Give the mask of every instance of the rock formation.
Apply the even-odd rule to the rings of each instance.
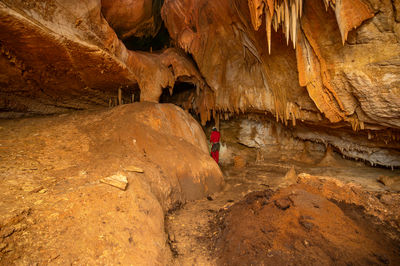
[[[0,35],[1,101],[2,117],[12,117],[30,114],[49,114],[116,104],[119,90],[123,103],[132,102],[134,93],[140,90],[140,100],[157,102],[166,88],[172,94],[177,83],[190,83],[197,93],[188,101],[187,109],[192,109],[200,115],[203,125],[207,120],[231,117],[239,113],[273,115],[276,120],[291,127],[295,137],[330,144],[350,157],[368,160],[373,164],[400,166],[398,155],[400,134],[400,8],[397,1],[359,0],[283,0],[225,0],[217,1],[195,0],[170,0],[160,1],[138,0],[101,1],[97,0],[71,1],[64,3],[48,0],[37,1],[1,0],[0,5],[1,29]],[[377,146],[396,160],[378,160],[373,149]],[[154,40],[160,49],[143,46],[142,42],[145,38]],[[166,39],[156,37],[165,26],[169,35]],[[351,149],[344,143],[346,138],[355,146]]]
[[[58,263],[97,264],[139,264],[166,265],[170,262],[171,256],[164,229],[164,213],[188,201],[201,198],[220,190],[223,184],[222,172],[208,153],[205,135],[197,122],[181,109],[171,104],[134,103],[103,111],[77,113],[53,117],[37,118],[31,123],[10,121],[0,133],[3,142],[0,179],[1,202],[0,207],[0,263],[4,265],[16,263],[22,265]],[[120,189],[101,182],[114,176],[129,183]]]

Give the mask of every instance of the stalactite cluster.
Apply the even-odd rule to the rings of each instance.
[[[292,41],[294,49],[296,44],[299,21],[302,15],[303,0],[285,0],[281,1],[269,0],[264,1],[256,0],[249,0],[248,3],[251,14],[251,18],[254,29],[257,31],[261,24],[262,15],[265,14],[265,20],[267,36],[268,48],[269,53],[271,53],[271,28],[273,27],[276,32],[280,26],[282,26],[282,30],[286,37],[287,45],[289,42],[289,37]]]
[[[194,89],[185,103],[186,108],[198,113],[203,124],[213,118],[227,118],[241,114],[257,113],[272,116],[286,126],[305,124],[336,128],[343,126],[367,137],[367,131],[375,142],[375,133],[387,128],[400,129],[400,119],[398,51],[400,51],[397,1],[393,6],[378,0],[190,0],[164,0],[161,9],[162,26],[168,33],[167,44],[175,47],[162,46],[161,50],[129,50],[121,40],[127,41],[126,36],[154,36],[159,26],[161,1],[143,0],[138,2],[129,0],[107,1],[83,0],[58,3],[3,0],[0,4],[0,68],[4,74],[0,74],[0,109],[5,110],[1,115],[7,116],[13,113],[52,114],[68,110],[111,105],[109,99],[117,97],[118,87],[140,90],[140,100],[157,102],[167,88],[173,93],[175,84],[190,83]],[[386,138],[389,146],[395,138]]]
[[[271,27],[276,31],[281,26],[288,45],[290,37],[294,48],[296,48],[297,38],[301,19],[303,11],[303,0],[248,0],[248,4],[251,15],[252,24],[255,30],[258,30],[262,23],[262,18],[265,14],[265,21],[267,36],[268,50],[271,54]],[[322,0],[325,6],[326,12],[330,6],[335,12],[342,39],[343,45],[347,39],[348,32],[357,27],[367,18],[373,17],[373,14],[365,4],[358,0]]]

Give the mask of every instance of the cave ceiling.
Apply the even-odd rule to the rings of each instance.
[[[134,90],[140,90],[140,101],[158,102],[165,88],[172,92],[175,84],[184,82],[192,84],[196,90],[195,96],[190,99],[190,108],[199,114],[203,123],[216,117],[226,118],[239,113],[254,113],[272,116],[278,121],[293,126],[300,123],[327,128],[341,128],[359,131],[384,132],[396,148],[400,139],[400,1],[382,0],[223,0],[216,1],[198,0],[73,0],[69,1],[41,0],[37,1],[1,0],[0,5],[0,116],[9,118],[28,115],[53,114],[116,104],[117,91],[122,89],[122,101],[132,102]]]

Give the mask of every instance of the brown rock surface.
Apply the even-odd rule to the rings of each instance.
[[[164,212],[189,200],[201,198],[219,190],[223,184],[222,174],[217,165],[208,154],[205,136],[197,122],[182,110],[175,106],[167,104],[136,103],[98,112],[86,112],[51,117],[1,122],[0,137],[1,141],[0,184],[0,229],[1,239],[0,264],[20,263],[25,265],[54,263],[101,264],[167,264],[171,257],[164,230]],[[118,173],[127,177],[128,185],[125,192],[98,181]],[[123,170],[132,165],[144,169],[144,174]]]
[[[297,82],[287,83],[296,72],[292,50],[284,48],[284,42],[280,42],[279,34],[272,33],[272,51],[270,56],[266,52],[265,37],[263,30],[253,31],[248,23],[248,14],[246,8],[239,0],[230,5],[225,0],[217,5],[206,1],[188,1],[184,3],[177,1],[166,1],[163,10],[163,16],[172,38],[176,40],[181,47],[192,54],[207,82],[216,92],[216,108],[223,110],[248,110],[252,108],[274,111],[284,119],[300,119],[318,120],[304,113],[304,109],[315,111],[315,106],[310,109],[308,99],[290,97],[298,94],[302,91]],[[351,43],[342,44],[338,25],[338,19],[345,37],[346,32],[372,16],[372,12],[365,3],[358,1],[342,1],[343,5],[337,6],[337,16],[330,8],[326,11],[322,1],[314,0],[305,4],[300,25],[303,33],[299,34],[297,60],[301,86],[307,85],[308,94],[318,108],[332,123],[344,120],[350,122],[356,129],[365,127],[365,123],[399,126],[397,119],[399,115],[399,95],[393,82],[398,79],[399,69],[395,61],[399,54],[398,36],[390,28],[374,37],[374,41],[363,42],[364,46]],[[386,4],[378,4],[375,9],[382,9],[386,24],[393,25],[397,23],[391,18],[391,12]],[[370,25],[383,26],[380,18],[374,18],[359,29],[360,33]],[[365,85],[381,88],[382,92],[372,97],[365,97],[367,90],[374,94],[377,90],[367,89]],[[270,68],[274,53],[278,53],[281,62]],[[213,38],[213,45],[205,45],[204,40]],[[373,51],[377,47],[384,50],[378,55]],[[287,80],[286,84],[273,82],[277,79]],[[196,6],[204,6],[202,13],[196,11]],[[378,70],[378,76],[372,76],[372,69]],[[183,17],[197,17],[200,19],[179,19]],[[257,30],[260,23],[252,21]],[[386,66],[376,69],[383,61]],[[362,12],[354,16],[349,15],[357,11]],[[358,106],[357,117],[352,117]],[[366,54],[370,55],[369,59],[362,57]],[[369,84],[358,84],[358,80]],[[282,71],[273,74],[280,67]],[[259,13],[252,16],[259,18]],[[372,28],[369,35],[374,35]],[[190,11],[184,14],[181,10]],[[215,32],[214,28],[222,29]]]
[[[354,137],[356,143],[361,145],[366,134],[384,137],[386,148],[393,149],[399,139],[400,119],[400,63],[400,29],[398,4],[388,0],[293,1],[253,0],[216,1],[194,0],[166,0],[159,15],[160,1],[130,0],[108,1],[70,1],[64,5],[48,0],[37,2],[4,0],[0,4],[1,28],[0,87],[2,117],[10,117],[31,114],[47,114],[112,105],[116,102],[118,88],[122,88],[122,98],[125,103],[132,101],[132,93],[140,88],[142,101],[158,102],[164,88],[172,89],[177,82],[188,82],[196,88],[196,94],[187,94],[190,98],[185,107],[199,113],[203,124],[214,116],[229,117],[240,112],[273,115],[277,121],[296,126],[301,120],[305,124],[341,132],[343,128],[360,132],[361,138]],[[160,14],[170,35],[169,48],[153,52],[129,51],[119,39],[131,36],[154,36],[158,31]],[[375,159],[371,163],[392,166],[397,164]],[[366,156],[351,152],[345,156],[365,159]],[[328,142],[317,134],[313,141]],[[337,141],[336,146],[340,151],[347,148]]]
[[[398,253],[398,231],[368,215],[363,212],[363,208],[358,205],[348,205],[343,202],[339,203],[331,202],[321,193],[317,187],[303,184],[296,184],[276,192],[268,191],[259,191],[248,194],[245,198],[228,209],[220,212],[216,219],[220,231],[216,241],[214,255],[218,256],[217,264],[226,265],[286,265],[291,264],[302,265],[355,264],[398,264],[400,260]],[[358,198],[356,192],[346,198]],[[327,189],[333,194],[338,190]],[[375,205],[381,205],[378,200]],[[379,227],[379,232],[375,231]]]
[[[116,32],[118,36],[122,39],[132,36],[138,37],[149,36],[154,36],[160,28],[161,21],[160,12],[162,1],[142,0],[101,0],[101,11],[108,23]]]
[[[142,91],[142,100],[158,102],[163,88],[173,87],[175,81],[179,78],[192,82],[200,87],[205,87],[200,75],[188,57],[173,48],[154,54],[143,52],[128,51],[102,15],[100,2],[92,0],[68,2],[65,6],[49,1],[38,2],[14,1],[4,1],[0,3],[1,28],[0,39],[1,53],[0,66],[4,74],[1,75],[1,109],[10,111],[2,116],[11,116],[31,114],[44,114],[64,112],[71,109],[76,110],[109,105],[110,100],[116,98],[118,89],[122,87],[124,103],[131,102],[133,90],[139,86]]]

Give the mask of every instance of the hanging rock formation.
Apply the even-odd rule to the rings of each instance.
[[[138,37],[149,36],[155,36],[160,28],[161,24],[160,10],[163,2],[159,0],[154,1],[150,0],[101,0],[101,11],[108,23],[122,40],[132,36]]]
[[[225,0],[217,1],[195,0],[165,0],[161,6],[161,1],[137,0],[101,1],[97,0],[71,1],[62,4],[54,1],[19,1],[1,0],[0,5],[1,29],[0,35],[1,101],[2,117],[12,117],[30,114],[47,114],[64,112],[71,109],[84,109],[113,104],[120,88],[123,102],[131,102],[133,91],[140,90],[140,100],[157,102],[164,89],[168,88],[172,93],[176,82],[191,83],[197,90],[190,107],[200,115],[203,124],[214,117],[228,118],[240,113],[272,114],[277,121],[295,126],[301,123],[307,127],[326,132],[332,129],[338,132],[353,130],[352,137],[358,143],[384,140],[383,148],[395,149],[400,137],[400,8],[397,1],[383,0],[282,0]],[[160,44],[163,49],[154,51],[150,47],[147,51],[128,50],[122,40],[127,43],[155,37],[164,24],[171,38]],[[322,136],[312,141],[327,142]],[[339,142],[329,144],[344,149]],[[136,43],[129,43],[130,47],[135,47]]]
[[[0,1],[1,32],[0,37],[0,48],[1,52],[0,65],[2,70],[1,81],[2,86],[0,108],[6,112],[3,116],[12,116],[28,114],[45,114],[61,112],[71,109],[83,109],[109,105],[110,98],[116,97],[118,88],[124,88],[124,102],[130,102],[131,87],[136,86],[143,88],[142,99],[157,102],[163,88],[173,85],[175,80],[182,77],[202,86],[201,76],[187,56],[173,48],[155,54],[131,51],[127,50],[102,15],[100,1],[88,0],[86,1],[70,1],[63,5],[50,1],[31,2],[21,1]]]

